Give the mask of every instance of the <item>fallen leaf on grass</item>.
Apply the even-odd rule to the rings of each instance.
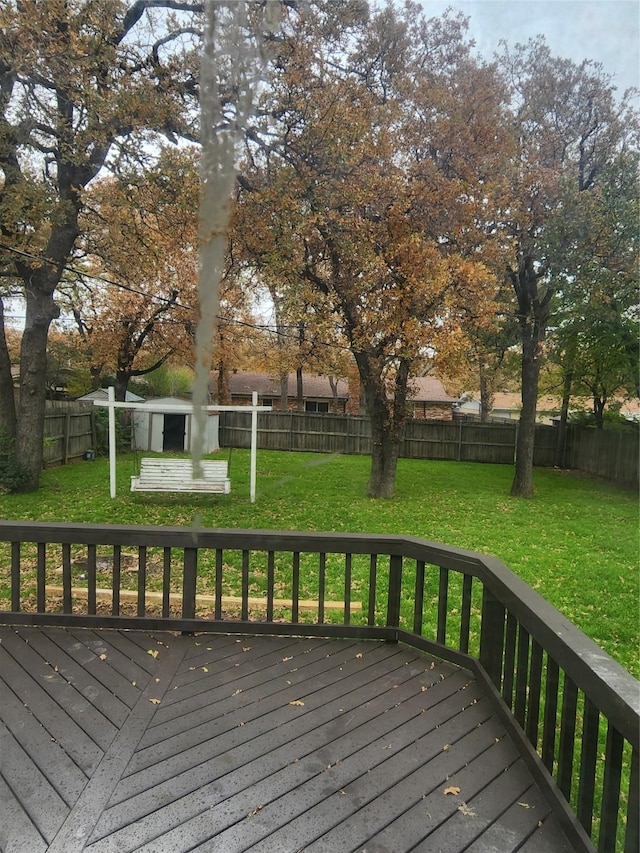
[[[456,786],[451,786],[444,789],[444,794],[447,795],[459,795],[461,790],[460,787]]]

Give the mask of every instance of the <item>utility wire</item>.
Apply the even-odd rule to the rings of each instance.
[[[168,304],[180,309],[196,312],[196,308],[157,294],[151,294],[102,275],[90,273],[68,264],[63,264],[61,269],[83,278],[90,278],[96,281],[148,299]],[[266,324],[252,323],[234,318],[218,316],[219,321],[277,335],[282,338],[298,341],[298,325],[282,326],[277,330]],[[0,250],[8,251],[28,259],[53,266],[60,266],[50,259],[27,252],[8,245],[0,241]],[[352,352],[350,346],[331,342],[314,340],[312,345]],[[11,319],[27,319],[20,315],[11,315]],[[283,332],[279,329],[293,329],[296,333]],[[20,297],[16,294],[11,296]]]

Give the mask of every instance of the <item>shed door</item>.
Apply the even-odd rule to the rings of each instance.
[[[183,451],[185,447],[186,414],[164,414],[163,447],[163,451]]]

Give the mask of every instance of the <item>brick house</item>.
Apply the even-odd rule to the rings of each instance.
[[[304,411],[361,415],[359,379],[355,372],[349,379],[338,379],[334,390],[328,376],[303,374],[303,395]],[[440,380],[433,377],[421,377],[410,380],[410,413],[413,417],[425,419],[452,420],[454,406],[459,401],[447,394]],[[236,371],[228,374],[229,401],[231,405],[250,405],[253,391],[258,392],[259,405],[272,405],[274,409],[281,409],[281,387],[279,378],[262,372]],[[287,410],[297,410],[296,375],[291,372],[288,377]],[[217,376],[214,372],[211,382],[212,392],[216,385]]]

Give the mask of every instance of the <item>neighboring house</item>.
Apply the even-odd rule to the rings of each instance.
[[[303,374],[303,397],[304,411],[309,412],[361,414],[359,384],[356,378],[337,380],[335,395],[328,376]],[[410,410],[412,417],[444,420],[451,420],[457,399],[447,394],[440,380],[432,377],[413,378],[409,385]],[[258,392],[258,400],[260,405],[272,405],[275,410],[281,408],[281,395],[280,378],[264,373],[239,371],[228,374],[228,386],[232,405],[250,405],[253,391]],[[291,372],[288,376],[287,410],[297,410],[296,375]],[[211,388],[216,387],[216,374],[213,374]]]
[[[231,405],[251,405],[253,391],[258,392],[258,401],[260,405],[270,405],[275,409],[281,409],[281,386],[279,378],[262,372],[238,371],[227,374]],[[316,412],[344,414],[349,396],[348,382],[338,378],[335,396],[328,377],[309,374],[303,374],[303,403],[305,412]],[[288,376],[287,399],[287,410],[297,410],[296,374],[291,372]],[[210,384],[213,390],[216,386],[216,376],[215,373]]]
[[[493,420],[519,421],[522,404],[520,392],[503,392],[495,392],[492,410],[488,416]],[[543,395],[538,398],[536,417],[538,423],[552,424],[554,418],[559,414],[561,403],[559,398]],[[461,415],[469,415],[480,418],[480,392],[468,392],[462,395],[458,411]]]
[[[459,402],[457,398],[450,396],[445,390],[440,380],[434,377],[417,377],[411,379],[409,383],[409,392],[410,410],[415,418],[422,419],[445,420],[449,421],[453,419],[453,413]]]

